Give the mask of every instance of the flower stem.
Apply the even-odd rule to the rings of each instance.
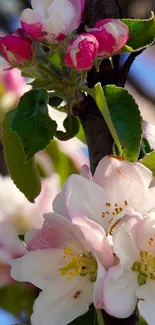
[[[96,309],[96,312],[98,325],[104,325],[104,322],[101,309]]]

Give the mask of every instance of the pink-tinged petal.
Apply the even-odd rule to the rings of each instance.
[[[39,296],[35,302],[33,310],[33,314],[31,318],[32,325],[64,325],[69,323],[78,317],[84,314],[88,311],[89,307],[92,302],[93,294],[93,283],[87,280],[86,277],[78,276],[68,281],[63,277],[58,276],[54,279],[52,283],[41,292]]]
[[[80,217],[75,217],[72,222],[77,226],[79,227],[79,228],[82,232],[86,242],[85,241],[84,246],[88,248],[86,249],[91,252],[98,259],[100,264],[106,268],[108,268],[113,265],[114,261],[113,254],[113,252],[111,248],[107,239],[106,234],[102,226],[84,216],[78,216]]]
[[[99,46],[97,39],[92,35],[87,33],[83,34],[80,34],[67,45],[65,58],[64,59],[65,64],[71,68],[81,71],[91,69],[93,62],[96,58],[98,50],[98,46]]]
[[[155,211],[153,212],[152,212],[142,219],[139,225],[138,231],[137,234],[136,243],[139,249],[139,250],[143,250],[152,253],[154,256],[155,254]]]
[[[99,46],[98,55],[103,56],[108,56],[114,53],[118,52],[124,47],[128,40],[129,36],[129,31],[128,26],[118,19],[105,19],[99,21],[95,24],[95,28],[90,29],[89,32],[96,37],[99,43]]]
[[[43,224],[42,229],[34,230],[34,229],[29,231],[26,236],[25,239],[26,244],[29,250],[33,251],[34,250],[38,250],[38,249],[42,250],[50,248],[65,248],[69,242],[75,242],[75,238],[73,230],[73,225],[65,218],[61,216],[57,215],[53,213],[49,213],[44,215],[45,220]]]
[[[41,22],[41,15],[31,9],[25,9],[22,13],[20,17],[20,21],[23,29],[34,39],[40,41],[45,40],[45,36],[46,34],[44,30],[43,31],[43,26]]]
[[[144,192],[146,191],[149,186],[152,179],[152,175],[151,171],[141,164],[139,163],[133,163],[110,156],[105,156],[99,163],[96,169],[94,176],[94,181],[99,185],[106,191],[109,198],[109,202],[113,204],[117,204],[118,208],[119,206],[123,209],[128,206],[133,208],[139,212],[139,208],[140,201]]]
[[[71,21],[70,26],[70,33],[74,30],[78,28],[81,22],[83,10],[84,10],[85,2],[85,0],[69,0],[72,4],[76,10],[76,14],[77,13],[73,20]]]
[[[148,189],[149,190],[143,193],[145,194],[143,194],[139,205],[139,209],[140,213],[142,213],[144,215],[149,212],[155,209],[155,186],[152,187]]]
[[[64,190],[62,190],[55,198],[52,203],[53,211],[57,214],[61,215],[69,219],[70,219],[69,216],[67,209],[65,205],[64,198]]]
[[[39,288],[42,289],[57,275],[60,273],[59,268],[63,267],[63,257],[64,253],[63,250],[59,249],[46,249],[48,250],[44,250],[29,252],[24,256],[18,259],[12,260],[10,262],[11,267],[12,265],[11,272],[11,277],[17,281],[28,282],[32,283],[33,284]]]
[[[83,165],[81,170],[80,175],[87,179],[91,180],[92,179],[92,175],[90,169],[88,165]]]
[[[131,270],[123,270],[120,265],[116,265],[109,269],[106,274],[104,281],[103,289],[104,299],[104,308],[109,315],[119,318],[126,318],[130,316],[133,312],[136,306],[137,300],[136,294],[136,289],[138,285],[137,280],[137,274]]]
[[[139,231],[141,224],[142,220],[143,220],[141,215],[137,213],[132,209],[129,208],[124,211],[124,217],[123,215],[119,222],[116,221],[116,226],[114,227],[112,235],[113,239],[113,249],[116,255],[120,259],[120,263],[126,268],[131,268],[134,262],[138,260],[139,260],[139,249],[137,241],[137,235]]]
[[[140,315],[144,318],[148,325],[154,325],[155,323],[155,285],[154,281],[150,280],[146,280],[148,281],[143,285],[138,287],[136,293],[139,300],[138,304],[138,308]]]
[[[151,147],[151,148],[155,150],[155,125],[151,124],[146,121],[143,121],[143,135],[148,141]]]
[[[99,186],[93,182],[79,175],[71,175],[66,182],[64,186],[64,194],[65,204],[69,215],[71,220],[73,220],[75,216],[84,215],[86,216],[90,219],[102,225],[107,232],[109,225],[105,218],[102,217],[102,212],[106,205],[107,199],[107,193]]]
[[[93,301],[95,308],[100,309],[104,309],[104,304],[103,287],[104,279],[106,275],[106,270],[99,264],[98,263],[98,267],[97,278],[95,284],[93,296]]]

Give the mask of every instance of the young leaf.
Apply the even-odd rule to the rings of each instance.
[[[129,27],[130,37],[123,51],[126,50],[130,52],[135,51],[137,51],[150,45],[155,41],[155,18],[153,13],[151,13],[151,17],[148,19],[140,20],[142,19],[122,19],[123,22]]]
[[[41,190],[41,186],[40,177],[34,161],[32,158],[29,162],[25,163],[26,157],[20,139],[16,134],[16,133],[12,131],[11,127],[11,123],[15,113],[15,109],[7,113],[2,125],[2,138],[4,149],[4,154],[5,160],[7,164],[9,172],[15,184],[19,189],[19,190],[23,192],[29,201],[34,202],[34,200],[39,194]]]
[[[129,94],[127,90],[121,88],[114,85],[110,85],[103,88],[106,100],[110,113],[112,121],[123,149],[123,157],[130,161],[136,161],[139,155],[140,145],[142,133],[142,120],[138,106],[135,101],[133,97]]]
[[[66,132],[61,131],[57,131],[55,136],[59,139],[59,140],[64,141],[68,140],[74,137],[79,131],[79,122],[77,118],[75,116],[71,115],[72,116],[67,116],[64,121],[63,123],[64,127],[66,130]]]
[[[12,130],[16,132],[16,133],[21,139],[24,150],[26,154],[26,160],[31,159],[35,153],[45,148],[53,138],[55,134],[57,126],[56,122],[49,117],[47,104],[48,102],[48,93],[44,90],[31,90],[23,95],[19,103],[14,117],[11,124]]]
[[[131,95],[125,89],[111,85],[106,86],[102,89],[101,85],[97,84],[94,88],[95,88],[95,96],[96,102],[107,124],[115,142],[119,151],[119,155],[123,155],[124,158],[130,161],[137,161],[139,153],[142,130],[142,123],[140,113],[138,106]]]
[[[155,151],[150,152],[152,153],[146,154],[144,158],[138,161],[141,163],[151,170],[153,172],[153,176],[155,176]]]
[[[108,126],[112,136],[117,146],[118,150],[120,154],[121,156],[122,154],[122,150],[120,142],[116,130],[112,121],[109,109],[107,105],[107,103],[106,99],[104,95],[103,89],[100,83],[97,83],[94,88],[94,96],[96,103],[102,114],[104,118],[107,125]]]

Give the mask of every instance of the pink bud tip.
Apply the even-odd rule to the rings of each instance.
[[[96,37],[99,43],[99,47],[98,54],[100,56],[108,56],[115,53],[120,51],[125,45],[127,42],[129,38],[129,30],[127,25],[120,20],[118,19],[113,19],[107,18],[109,19],[100,20],[96,22],[95,27],[89,30],[89,33]]]
[[[66,51],[65,61],[66,65],[70,67],[71,68],[76,69],[81,71],[91,69],[93,62],[96,58],[98,51],[98,49],[99,45],[97,39],[92,35],[87,33],[85,34],[81,34],[71,41],[68,45]]]
[[[15,66],[19,66],[30,60],[32,60],[33,56],[33,49],[32,42],[26,35],[25,37],[25,32],[24,32],[22,28],[18,29],[13,33],[6,36],[0,38],[0,50],[5,59],[12,65]]]

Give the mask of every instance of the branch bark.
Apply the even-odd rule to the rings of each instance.
[[[89,152],[91,170],[93,174],[99,161],[106,155],[112,153],[113,140],[107,126],[94,101],[90,96],[86,96],[80,105],[77,109],[77,113],[79,117],[83,127],[85,133]],[[100,19],[107,18],[119,18],[123,16],[117,0],[86,0],[86,4],[82,23],[79,29],[79,33],[84,31],[84,26],[93,27],[96,21]],[[110,64],[109,60],[105,60],[101,62],[100,68],[98,73],[94,68],[89,72],[87,81],[90,88],[92,88],[97,82],[101,82],[102,85],[112,84],[119,85],[120,81],[120,63],[119,56],[113,56],[113,68]],[[106,325],[135,325],[137,320],[136,312],[127,319],[117,319],[108,315],[104,310],[103,313],[103,317]]]

